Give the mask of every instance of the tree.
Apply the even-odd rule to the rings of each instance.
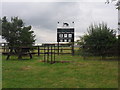
[[[2,35],[2,20],[0,18],[0,35]]]
[[[105,4],[110,4],[108,3],[115,1],[119,1],[117,0],[106,0]]]
[[[117,43],[118,49],[117,47],[118,52],[118,56],[120,59],[120,35],[118,35]]]
[[[108,54],[109,50],[114,47],[114,46],[116,42],[116,37],[115,33],[112,29],[108,28],[106,24],[103,23],[98,25],[94,24],[94,25],[92,24],[88,29],[88,34],[86,34],[82,37],[80,38],[80,42],[79,42],[82,47],[82,50],[87,53],[89,53],[95,55],[101,56],[103,57]]]
[[[35,36],[33,31],[31,31],[31,26],[25,26],[25,24],[24,24],[22,19],[20,19],[17,17],[11,17],[11,21],[8,21],[6,17],[4,16],[2,19],[2,38],[6,40],[7,41],[9,46],[11,47],[15,47],[22,46],[22,47],[27,46],[32,46],[33,43],[34,45],[35,40]]]

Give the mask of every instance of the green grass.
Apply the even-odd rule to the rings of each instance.
[[[2,56],[0,52],[0,90],[2,87]]]
[[[73,61],[73,63],[56,63],[54,64],[44,63],[40,61],[44,59],[43,58],[42,56],[38,57],[39,56],[34,56],[32,60],[17,60],[16,57],[12,57],[11,60],[5,60],[6,57],[4,55],[2,58],[2,67],[3,73],[2,84],[3,88],[117,88],[118,86],[118,61],[101,60],[98,58],[95,59],[97,60],[83,60],[83,58],[79,56],[63,55],[58,55],[60,56],[56,56],[56,62],[57,60],[66,61]]]

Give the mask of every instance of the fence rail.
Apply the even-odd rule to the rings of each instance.
[[[56,47],[51,49],[50,47],[49,50],[54,50],[55,52],[55,54],[72,54],[72,47],[68,46],[64,47],[66,46],[62,47],[59,47],[58,49],[58,46],[54,46]],[[44,50],[48,50],[49,49],[45,49],[44,46],[33,46],[31,51],[32,51],[33,54],[38,54],[36,55],[40,56],[40,54],[45,54],[44,51]],[[1,46],[0,49],[0,53],[8,53],[10,50],[8,46]]]

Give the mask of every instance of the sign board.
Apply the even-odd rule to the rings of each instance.
[[[74,28],[57,28],[57,42],[74,42]]]

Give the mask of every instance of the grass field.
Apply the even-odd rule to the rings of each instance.
[[[42,56],[38,57],[39,56],[34,56],[32,60],[26,59],[28,60],[18,60],[14,57],[10,58],[12,59],[7,61],[4,59],[7,57],[3,56],[2,59],[2,72],[3,70],[2,77],[2,84],[3,88],[117,88],[118,86],[118,61],[106,60],[101,60],[98,58],[96,58],[96,60],[89,59],[85,60],[83,60],[83,58],[79,56],[63,55],[58,55],[60,56],[56,56],[56,62],[57,60],[69,61],[74,61],[71,63],[56,63],[54,64],[44,63],[40,61],[44,59],[43,58]]]

